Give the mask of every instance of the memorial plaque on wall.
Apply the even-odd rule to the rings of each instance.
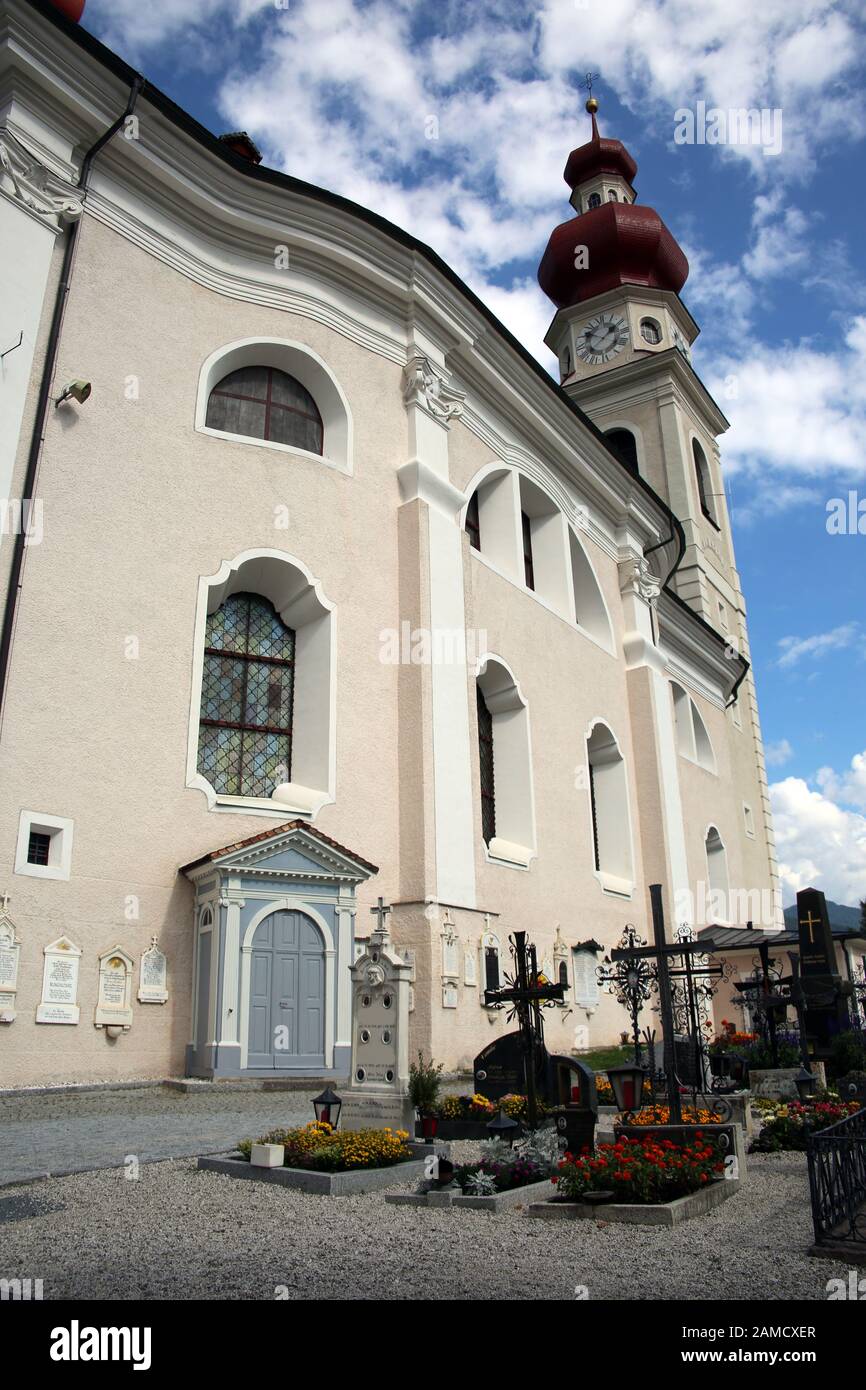
[[[157,937],[152,937],[150,946],[141,957],[138,996],[138,1002],[163,1004],[168,1000],[167,981],[167,961],[165,955],[159,948]]]
[[[131,1003],[132,960],[120,947],[116,946],[99,957],[98,999],[94,1019],[95,1026],[99,1028],[106,1026],[127,1029],[132,1023],[133,1015]]]
[[[20,950],[20,945],[12,921],[4,911],[0,916],[0,1023],[10,1023],[14,1020]]]
[[[44,960],[42,998],[36,1012],[36,1022],[51,1024],[77,1024],[79,1020],[79,1008],[77,1002],[79,963],[82,952],[70,939],[64,936],[44,948]]]

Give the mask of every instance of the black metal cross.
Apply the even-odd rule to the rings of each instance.
[[[517,930],[510,939],[515,971],[513,978],[506,976],[506,985],[497,989],[486,989],[484,995],[486,1005],[496,1008],[512,1005],[511,1017],[517,1017],[524,1044],[524,1064],[526,1085],[528,1129],[536,1130],[538,1122],[536,1079],[536,1054],[538,1046],[543,1044],[543,1022],[541,1010],[545,1002],[562,1002],[564,995],[564,984],[540,983],[535,945],[527,945],[526,932]]]
[[[688,958],[695,954],[705,954],[714,949],[712,941],[667,943],[665,936],[662,885],[653,883],[650,887],[654,945],[644,947],[623,947],[611,951],[610,961],[652,959],[656,962],[656,975],[663,1032],[664,1063],[669,1107],[669,1123],[682,1124],[682,1110],[675,1060],[672,979],[694,977],[694,967],[689,974]],[[670,959],[675,956],[683,956],[686,962],[685,967],[671,970]]]

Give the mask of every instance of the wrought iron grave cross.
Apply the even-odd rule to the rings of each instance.
[[[564,985],[540,982],[535,945],[527,945],[526,932],[517,930],[510,939],[515,968],[513,977],[506,976],[506,986],[485,990],[484,1003],[496,1009],[511,1005],[511,1017],[516,1017],[523,1038],[527,1104],[527,1120],[530,1131],[537,1129],[538,1115],[536,1080],[536,1056],[539,1046],[543,1046],[543,1022],[541,1011],[544,1002],[562,1002],[564,994]]]

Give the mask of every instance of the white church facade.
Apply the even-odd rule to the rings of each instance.
[[[618,1041],[626,1015],[597,985],[594,969],[630,922],[648,937],[648,884],[663,883],[668,924],[777,925],[778,880],[757,706],[717,441],[728,424],[688,359],[698,328],[679,295],[689,267],[658,215],[634,200],[634,163],[619,142],[592,135],[567,164],[575,215],[553,233],[539,276],[556,310],[547,340],[561,367],[555,382],[433,251],[370,211],[263,166],[246,135],[216,138],[45,0],[5,0],[0,123],[0,322],[2,361],[0,589],[3,595],[0,850],[0,1062],[4,1084],[165,1076],[345,1076],[350,1061],[350,968],[380,895],[391,906],[390,933],[412,968],[411,1050],[463,1067],[508,1024],[483,998],[509,968],[508,933],[528,930],[547,974],[566,983],[565,1004],[546,1012],[548,1044],[559,1052]]]

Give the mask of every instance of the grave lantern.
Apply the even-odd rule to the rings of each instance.
[[[817,1083],[814,1075],[803,1066],[798,1074],[794,1079],[800,1101],[805,1102],[814,1097]]]
[[[340,1113],[342,1106],[342,1099],[328,1086],[322,1093],[313,1100],[314,1109],[317,1122],[329,1124],[333,1129],[337,1128]]]
[[[503,1139],[510,1144],[518,1137],[516,1131],[520,1130],[518,1123],[504,1113],[500,1107],[498,1116],[487,1124],[486,1128],[491,1138]]]
[[[641,1109],[643,1104],[643,1086],[647,1074],[645,1068],[634,1064],[626,1064],[609,1068],[607,1074],[618,1110],[622,1112],[634,1112]]]

